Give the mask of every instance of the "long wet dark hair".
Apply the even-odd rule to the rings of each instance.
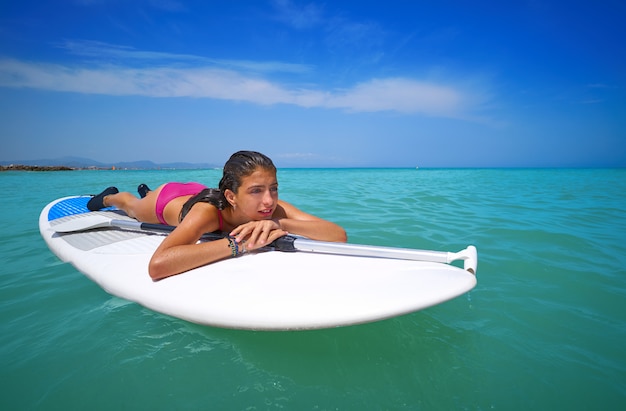
[[[231,206],[224,196],[226,189],[230,190],[236,194],[242,182],[243,178],[249,176],[259,167],[265,170],[276,172],[276,168],[270,158],[258,152],[252,151],[240,151],[233,154],[225,164],[223,170],[223,175],[219,183],[219,188],[209,188],[202,191],[187,201],[182,208],[179,217],[180,222],[197,202],[206,202],[211,204],[221,210]]]

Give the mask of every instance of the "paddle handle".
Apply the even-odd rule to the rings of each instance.
[[[307,252],[314,252],[343,255],[352,256],[360,256],[409,260],[418,261],[425,261],[448,264],[454,261],[460,260],[464,260],[464,269],[474,274],[476,273],[477,265],[477,252],[475,246],[469,246],[465,249],[456,253],[436,251],[389,247],[342,243],[317,241],[299,237],[289,236],[284,236],[274,241],[272,245],[276,250],[290,252],[298,251]]]

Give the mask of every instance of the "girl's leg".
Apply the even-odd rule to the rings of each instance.
[[[103,202],[105,207],[109,207],[113,206],[126,212],[130,217],[135,217],[135,211],[138,205],[137,204],[140,200],[132,194],[128,192],[120,192],[115,194],[111,194],[104,197],[104,201]]]
[[[146,197],[140,199],[128,192],[123,192],[106,196],[104,202],[106,206],[114,206],[126,212],[130,216],[142,222],[158,224],[159,222],[156,216],[155,209],[156,200],[160,191],[160,186],[159,189],[153,190],[147,193]]]

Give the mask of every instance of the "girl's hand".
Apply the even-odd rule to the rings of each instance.
[[[251,221],[235,228],[230,234],[239,243],[246,240],[246,250],[254,250],[266,246],[278,238],[288,234],[286,231],[282,230],[277,222],[273,220],[261,220],[259,221]]]

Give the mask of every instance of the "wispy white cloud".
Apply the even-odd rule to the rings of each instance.
[[[244,76],[234,71],[211,68],[177,68],[173,67],[135,68],[109,65],[92,68],[82,67],[72,67],[58,64],[32,63],[13,60],[0,60],[0,86],[9,87],[17,87],[90,94],[119,95],[137,95],[149,97],[183,97],[212,98],[247,101],[259,104],[274,104],[289,100],[286,91],[268,81],[258,78]]]
[[[369,50],[366,60],[373,61],[378,60],[383,52],[379,50],[388,34],[376,22],[368,21],[354,21],[341,14],[334,15],[327,13],[323,6],[313,2],[302,5],[296,5],[292,0],[272,0],[275,13],[273,18],[291,28],[299,30],[319,29],[324,34],[323,40],[328,50],[337,54],[349,54],[353,57],[355,50]]]
[[[309,152],[292,152],[288,153],[280,153],[275,155],[274,157],[277,158],[283,159],[294,160],[313,159],[319,157],[319,156],[320,155]]]
[[[580,101],[580,104],[599,104],[604,102],[604,100],[600,99],[588,99],[590,100],[586,100]]]
[[[325,29],[326,35],[325,42],[333,49],[348,49],[352,48],[365,49],[374,49],[382,46],[386,35],[385,31],[376,23],[372,22],[357,22],[351,21],[341,18],[334,18],[328,22]]]
[[[587,87],[591,89],[604,89],[609,88],[609,86],[605,84],[601,83],[597,83],[593,84],[588,84],[588,86]]]
[[[312,28],[320,24],[323,20],[322,16],[323,12],[323,8],[315,3],[309,3],[303,6],[296,5],[290,0],[273,0],[272,3],[276,12],[275,18],[291,27],[299,30]]]
[[[56,47],[76,56],[85,57],[101,64],[105,62],[122,62],[126,65],[132,64],[142,66],[160,64],[169,66],[176,65],[200,65],[262,73],[278,72],[289,73],[302,73],[310,71],[311,67],[307,65],[272,61],[266,61],[260,62],[244,60],[213,59],[194,55],[138,50],[132,47],[116,45],[96,41],[74,40],[67,40],[55,44]]]
[[[390,110],[408,113],[419,112],[434,115],[442,115],[451,114],[462,109],[463,97],[462,93],[449,86],[434,84],[403,78],[389,78],[385,79],[376,79],[360,84],[342,93],[337,93],[328,102],[329,106],[348,109],[354,111],[383,111]]]
[[[484,96],[466,87],[405,77],[375,78],[351,85],[343,89],[327,89],[309,86],[304,87],[269,79],[265,76],[268,72],[287,71],[297,72],[311,69],[304,66],[282,63],[214,60],[193,56],[136,51],[131,48],[90,43],[77,44],[69,42],[62,46],[76,54],[89,57],[108,55],[107,61],[87,64],[59,64],[30,62],[13,59],[0,59],[0,87],[27,88],[65,92],[122,96],[142,96],[160,98],[174,98],[181,97],[217,99],[246,102],[262,105],[286,104],[309,108],[341,109],[350,112],[375,112],[388,111],[408,114],[417,113],[432,116],[467,118],[472,111],[486,100]],[[131,62],[136,61],[142,64],[123,65],[117,61]]]
[[[185,4],[179,1],[175,0],[149,0],[149,4],[155,8],[167,11],[174,12],[182,12],[188,10]]]

